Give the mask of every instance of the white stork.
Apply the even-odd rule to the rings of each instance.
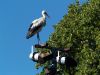
[[[35,35],[36,34],[37,34],[38,42],[39,45],[40,38],[39,37],[39,33],[41,30],[46,24],[46,16],[48,16],[49,17],[46,11],[43,10],[42,13],[42,17],[40,17],[40,18],[33,21],[32,22],[28,30],[28,32],[26,36],[27,40],[28,39]]]

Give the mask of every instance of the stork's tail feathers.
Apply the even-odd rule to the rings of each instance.
[[[31,37],[27,36],[26,35],[26,39],[29,39]]]
[[[30,39],[28,38],[32,37],[32,33],[31,35],[29,31],[26,35],[26,39]]]

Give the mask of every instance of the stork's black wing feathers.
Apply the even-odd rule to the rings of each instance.
[[[31,23],[29,28],[28,30],[29,32],[31,28],[33,24],[33,23]]]
[[[28,39],[34,35],[41,30],[42,26],[43,25],[36,26],[32,28],[30,27],[34,24],[31,24],[28,30],[28,32],[26,36],[26,39]]]

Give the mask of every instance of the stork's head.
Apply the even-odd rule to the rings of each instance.
[[[42,11],[42,16],[45,17],[47,16],[48,18],[49,16],[45,10]]]

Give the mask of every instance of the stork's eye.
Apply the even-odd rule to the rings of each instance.
[[[44,14],[47,14],[45,11]]]

